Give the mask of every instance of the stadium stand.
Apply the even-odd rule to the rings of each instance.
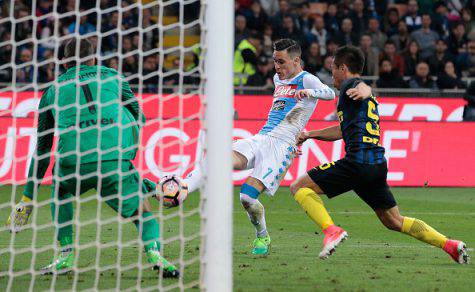
[[[461,0],[434,1],[398,0],[312,1],[292,0],[288,1],[268,0],[237,0],[235,7],[235,67],[235,86],[268,89],[273,75],[272,42],[279,38],[290,37],[300,42],[304,50],[303,61],[305,69],[314,74],[324,74],[329,70],[325,66],[325,59],[340,45],[351,44],[361,46],[367,58],[365,69],[366,80],[379,88],[424,88],[450,90],[464,89],[475,76],[475,26],[473,1]],[[137,58],[144,58],[142,73],[152,75],[144,80],[144,91],[155,92],[159,77],[149,72],[163,71],[163,86],[176,86],[178,78],[173,72],[179,64],[179,52],[158,52],[158,43],[162,41],[165,48],[176,46],[180,41],[186,46],[193,46],[199,43],[201,33],[198,28],[188,28],[181,41],[178,29],[172,29],[179,20],[172,4],[164,8],[163,19],[158,19],[159,5],[145,10],[142,24],[138,24],[138,11],[131,0],[122,1],[124,12],[120,14],[115,10],[105,9],[111,5],[111,0],[100,0],[103,11],[93,11],[91,1],[80,1],[80,9],[91,13],[78,19],[73,12],[76,0],[59,0],[58,13],[63,13],[59,19],[43,18],[34,31],[30,16],[33,12],[38,17],[53,10],[53,0],[37,0],[36,11],[31,11],[31,0],[18,0],[13,10],[17,23],[12,27],[12,23],[0,26],[0,63],[7,66],[0,66],[0,85],[9,85],[15,77],[15,85],[34,82],[43,83],[52,81],[58,70],[53,61],[55,46],[55,22],[60,25],[56,35],[63,36],[76,30],[96,42],[101,41],[101,54],[105,65],[121,70],[125,76],[131,76],[131,85],[138,82],[133,75],[138,73]],[[184,20],[196,18],[200,8],[193,4],[184,10]],[[191,68],[199,61],[196,54],[188,52],[185,56],[185,67]],[[138,26],[145,29],[141,54],[138,49],[139,38],[134,28]],[[1,15],[8,16],[10,12],[9,1],[0,1]],[[124,55],[117,54],[119,36],[122,40],[121,50]],[[121,33],[113,29],[121,19]],[[185,83],[194,84],[194,78],[186,78]],[[171,28],[161,35],[160,31],[164,26]],[[260,39],[249,42],[249,38],[257,35]],[[10,43],[14,28],[15,44]],[[158,68],[162,57],[164,68]]]

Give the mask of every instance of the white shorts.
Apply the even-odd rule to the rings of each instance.
[[[266,188],[265,192],[273,197],[291,164],[296,154],[296,147],[280,139],[266,135],[258,134],[252,137],[235,141],[233,145],[233,150],[241,154],[247,158],[247,169],[253,169],[253,170],[250,176],[257,179],[263,183]]]

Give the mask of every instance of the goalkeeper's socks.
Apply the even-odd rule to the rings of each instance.
[[[327,211],[324,205],[322,200],[312,189],[308,188],[300,188],[295,194],[294,198],[298,203],[305,211],[312,221],[313,221],[323,230],[335,224],[334,223]]]
[[[186,184],[187,184],[189,193],[191,193],[195,191],[202,186],[203,183],[202,174],[201,168],[202,167],[198,166],[190,172],[183,180]]]
[[[160,249],[160,245],[158,241],[159,237],[159,226],[158,222],[151,212],[144,212],[140,220],[135,220],[134,223],[137,228],[139,232],[142,231],[141,236],[142,241],[145,243],[145,249],[147,252],[147,248],[151,248],[157,246],[158,251]],[[141,231],[140,225],[142,225],[142,229]]]
[[[408,217],[404,217],[401,232],[409,235],[419,240],[437,247],[443,248],[448,240],[445,236],[441,234],[421,220],[413,218]]]

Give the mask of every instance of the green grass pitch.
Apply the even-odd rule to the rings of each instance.
[[[335,221],[349,232],[349,238],[326,262],[317,258],[323,238],[321,233],[289,195],[288,188],[281,188],[274,198],[262,196],[262,201],[266,208],[267,222],[272,240],[271,254],[266,258],[258,258],[250,255],[250,245],[254,236],[254,231],[239,203],[237,189],[235,189],[234,212],[234,291],[241,291],[471,291],[475,289],[475,265],[457,265],[443,252],[404,235],[386,230],[377,220],[371,210],[356,195],[346,194],[325,202]],[[106,221],[115,215],[103,202],[99,213],[93,192],[80,197],[87,201],[81,205],[78,221],[82,224],[80,236],[79,274],[60,276],[32,276],[28,272],[46,265],[52,257],[53,228],[43,226],[34,240],[31,228],[13,236],[4,228],[0,229],[0,276],[0,291],[4,291],[10,283],[12,291],[25,291],[31,286],[35,291],[53,288],[57,290],[90,289],[96,286],[100,289],[133,289],[160,285],[171,288],[181,282],[174,280],[158,281],[156,273],[147,268],[139,270],[133,265],[139,261],[140,250],[133,242],[125,245],[119,258],[116,241],[127,242],[135,239],[137,233],[131,223],[124,223],[119,236],[118,223]],[[475,246],[475,189],[465,188],[394,188],[393,191],[403,214],[422,219],[447,236],[464,240],[470,248]],[[181,233],[178,217],[165,220],[162,229],[164,238],[171,242],[164,247],[165,256],[173,260],[179,259],[179,249],[183,248],[183,260],[190,261],[199,255],[200,240],[194,239],[182,244],[174,238]],[[186,266],[182,283],[192,290],[198,289],[194,283],[199,279],[199,261]],[[6,220],[10,209],[5,203],[10,202],[12,187],[2,186],[0,190],[0,221]],[[183,233],[187,236],[199,231],[200,217],[196,214],[184,218]],[[49,206],[45,205],[38,209],[36,224],[41,226],[50,222]],[[191,194],[184,207],[185,215],[199,204],[199,194]],[[100,243],[106,245],[99,250],[94,246],[97,231],[101,232]],[[50,195],[48,187],[42,187],[40,196],[46,200]],[[109,223],[101,226],[94,224],[97,216]],[[11,279],[5,274],[12,269],[18,275]],[[33,245],[39,251],[34,258],[29,250]],[[165,210],[164,215],[172,215],[177,209]],[[95,271],[96,260],[102,270]],[[10,245],[15,254],[13,262],[11,252]],[[17,188],[16,193],[20,194],[22,188]]]

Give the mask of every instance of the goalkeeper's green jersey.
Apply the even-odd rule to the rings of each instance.
[[[145,118],[133,93],[130,88],[128,82],[124,81],[117,71],[103,66],[84,66],[72,67],[59,77],[57,81],[57,86],[50,86],[43,94],[39,105],[38,130],[36,154],[31,161],[25,195],[32,197],[36,183],[43,178],[49,163],[49,158],[55,132],[59,136],[55,153],[55,167],[69,167],[81,164],[112,160],[129,160],[134,159],[138,148],[138,141],[140,128],[145,122]],[[34,161],[36,156],[39,161]]]

